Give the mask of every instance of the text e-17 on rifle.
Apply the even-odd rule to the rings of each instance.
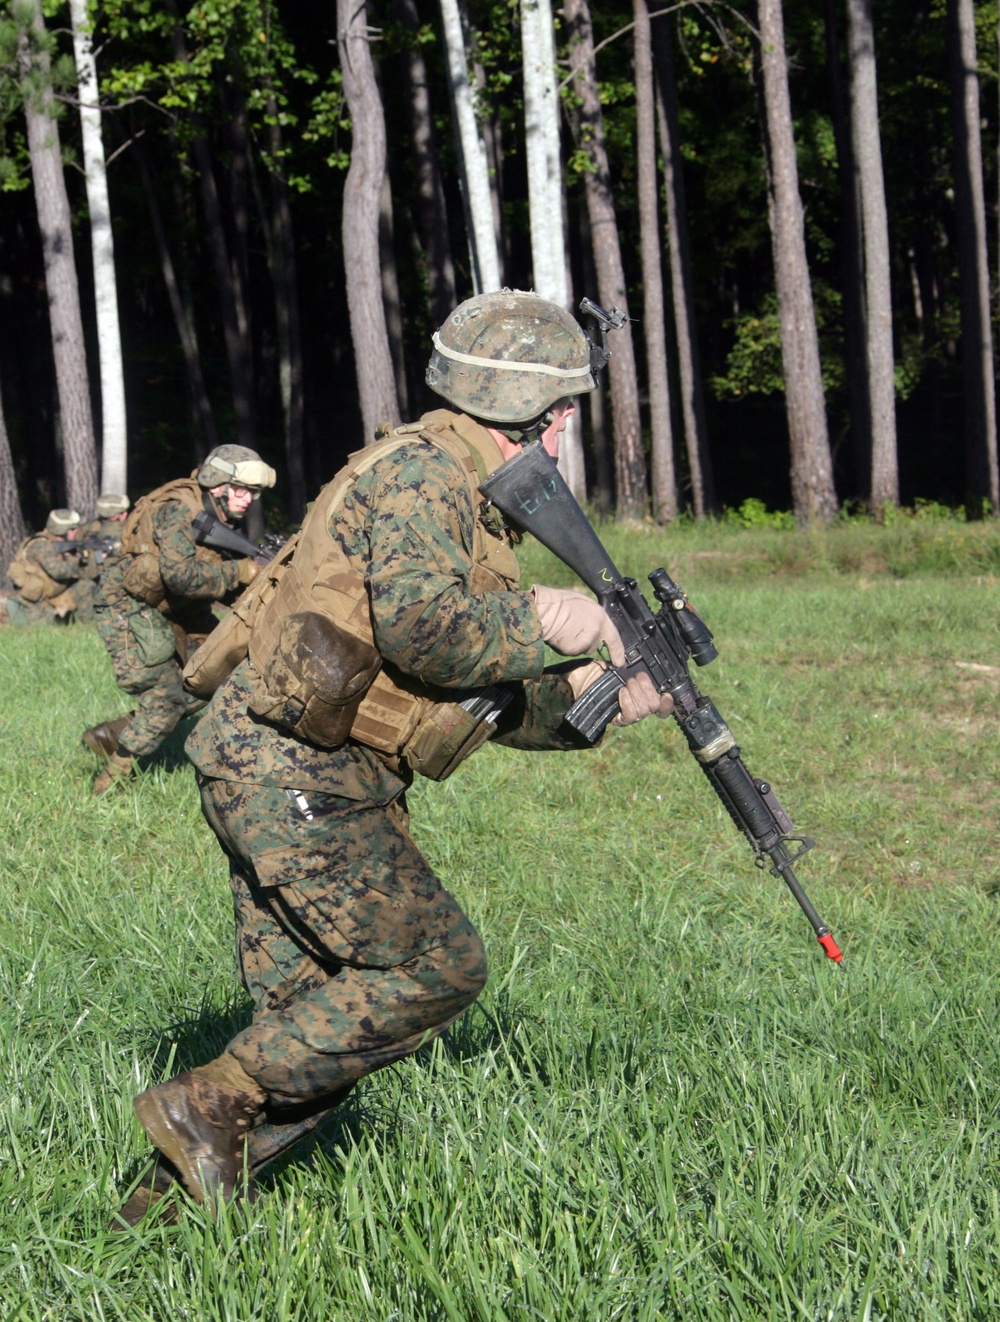
[[[809,920],[826,955],[837,964],[844,958],[828,927],[822,921],[795,875],[794,863],[815,844],[811,838],[797,834],[768,782],[750,775],[736,740],[712,701],[700,692],[688,673],[690,660],[703,667],[717,656],[713,636],[665,568],[656,569],[648,576],[660,609],[654,616],[635,580],[621,575],[540,440],[534,441],[500,467],[479,486],[483,495],[514,527],[528,531],[572,569],[595,594],[620,633],[626,656],[625,666],[611,667],[568,710],[566,722],[589,742],[595,742],[618,711],[618,693],[629,678],[645,671],[659,691],[673,696],[673,717],[685,736],[691,752],[729,814],[755,850],[755,862],[784,881]]]

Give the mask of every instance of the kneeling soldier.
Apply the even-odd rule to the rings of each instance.
[[[97,570],[78,541],[82,520],[77,511],[63,508],[50,511],[44,531],[30,535],[21,543],[7,573],[18,593],[5,601],[8,621],[15,625],[93,620]]]

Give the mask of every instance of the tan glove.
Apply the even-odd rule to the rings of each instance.
[[[659,694],[648,674],[642,672],[627,681],[618,693],[619,715],[613,718],[612,724],[619,727],[632,724],[652,714],[664,718],[672,713],[674,703],[670,694]],[[564,674],[570,685],[575,702],[600,678],[607,668],[601,661],[597,660],[576,667]]]
[[[240,585],[247,585],[255,578],[260,568],[256,561],[248,557],[241,559],[238,563],[238,576],[237,583]]]
[[[630,725],[654,714],[661,718],[667,717],[673,710],[673,700],[670,694],[660,694],[647,672],[641,672],[629,678],[618,694],[620,714],[612,720],[612,724],[619,726]]]
[[[602,644],[606,643],[613,665],[623,665],[625,660],[624,648],[617,630],[603,609],[594,599],[574,590],[566,590],[535,584],[531,589],[541,622],[543,639],[556,651],[565,656],[579,656],[596,652]]]

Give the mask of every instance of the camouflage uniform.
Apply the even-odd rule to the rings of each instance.
[[[247,660],[223,684],[187,741],[187,753],[198,769],[204,813],[229,858],[241,979],[254,1001],[254,1021],[226,1047],[268,1096],[265,1150],[269,1156],[301,1135],[303,1111],[319,1116],[359,1079],[435,1038],[471,1004],[486,983],[487,967],[481,939],[457,902],[442,885],[407,833],[404,796],[411,772],[352,740],[327,750],[286,735],[248,713],[247,701],[258,676]],[[469,584],[476,510],[457,462],[432,444],[413,441],[393,450],[362,475],[326,526],[367,582],[377,649],[400,670],[444,689],[475,688],[503,680],[514,689],[515,698],[502,716],[496,740],[521,748],[564,748],[580,746],[561,722],[573,696],[561,673],[545,671],[540,622],[528,591],[472,593]],[[251,1167],[261,1164],[256,1130],[247,1147]],[[282,1142],[280,1121],[286,1107],[296,1119]]]
[[[153,514],[153,530],[159,554],[160,573],[168,595],[165,614],[178,638],[178,654],[155,665],[144,664],[135,646],[134,616],[157,608],[146,607],[126,591],[122,581],[131,561],[129,555],[116,558],[102,575],[95,602],[97,629],[111,657],[116,681],[124,692],[137,698],[136,710],[120,737],[121,751],[134,756],[152,754],[185,715],[198,709],[200,704],[185,693],[181,681],[181,664],[186,655],[188,635],[200,639],[216,625],[211,602],[225,599],[239,584],[239,564],[212,553],[212,563],[197,547],[190,514],[179,501],[167,501]]]
[[[78,548],[60,548],[57,544],[67,541],[65,534],[44,530],[29,539],[23,547],[24,555],[63,589],[56,597],[34,601],[26,601],[20,593],[8,599],[7,611],[11,622],[16,624],[47,623],[71,616],[76,620],[85,622],[94,620],[98,570]]]

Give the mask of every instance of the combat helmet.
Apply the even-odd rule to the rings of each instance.
[[[433,349],[425,375],[428,386],[464,412],[499,426],[535,421],[561,399],[595,389],[597,382],[591,367],[591,345],[578,324],[564,309],[531,291],[503,290],[474,296],[458,306],[433,338]]]
[[[112,492],[105,492],[100,495],[96,503],[95,510],[96,517],[102,519],[110,519],[118,515],[126,513],[129,509],[131,503],[128,496],[122,493]]]
[[[255,500],[262,489],[274,487],[276,479],[275,470],[265,463],[253,449],[235,444],[223,444],[211,450],[196,473],[196,480],[201,487],[208,489],[225,484],[234,483],[252,490]]]
[[[52,509],[47,518],[45,528],[47,532],[64,535],[74,529],[79,528],[83,521],[81,516],[76,510],[65,508]]]

